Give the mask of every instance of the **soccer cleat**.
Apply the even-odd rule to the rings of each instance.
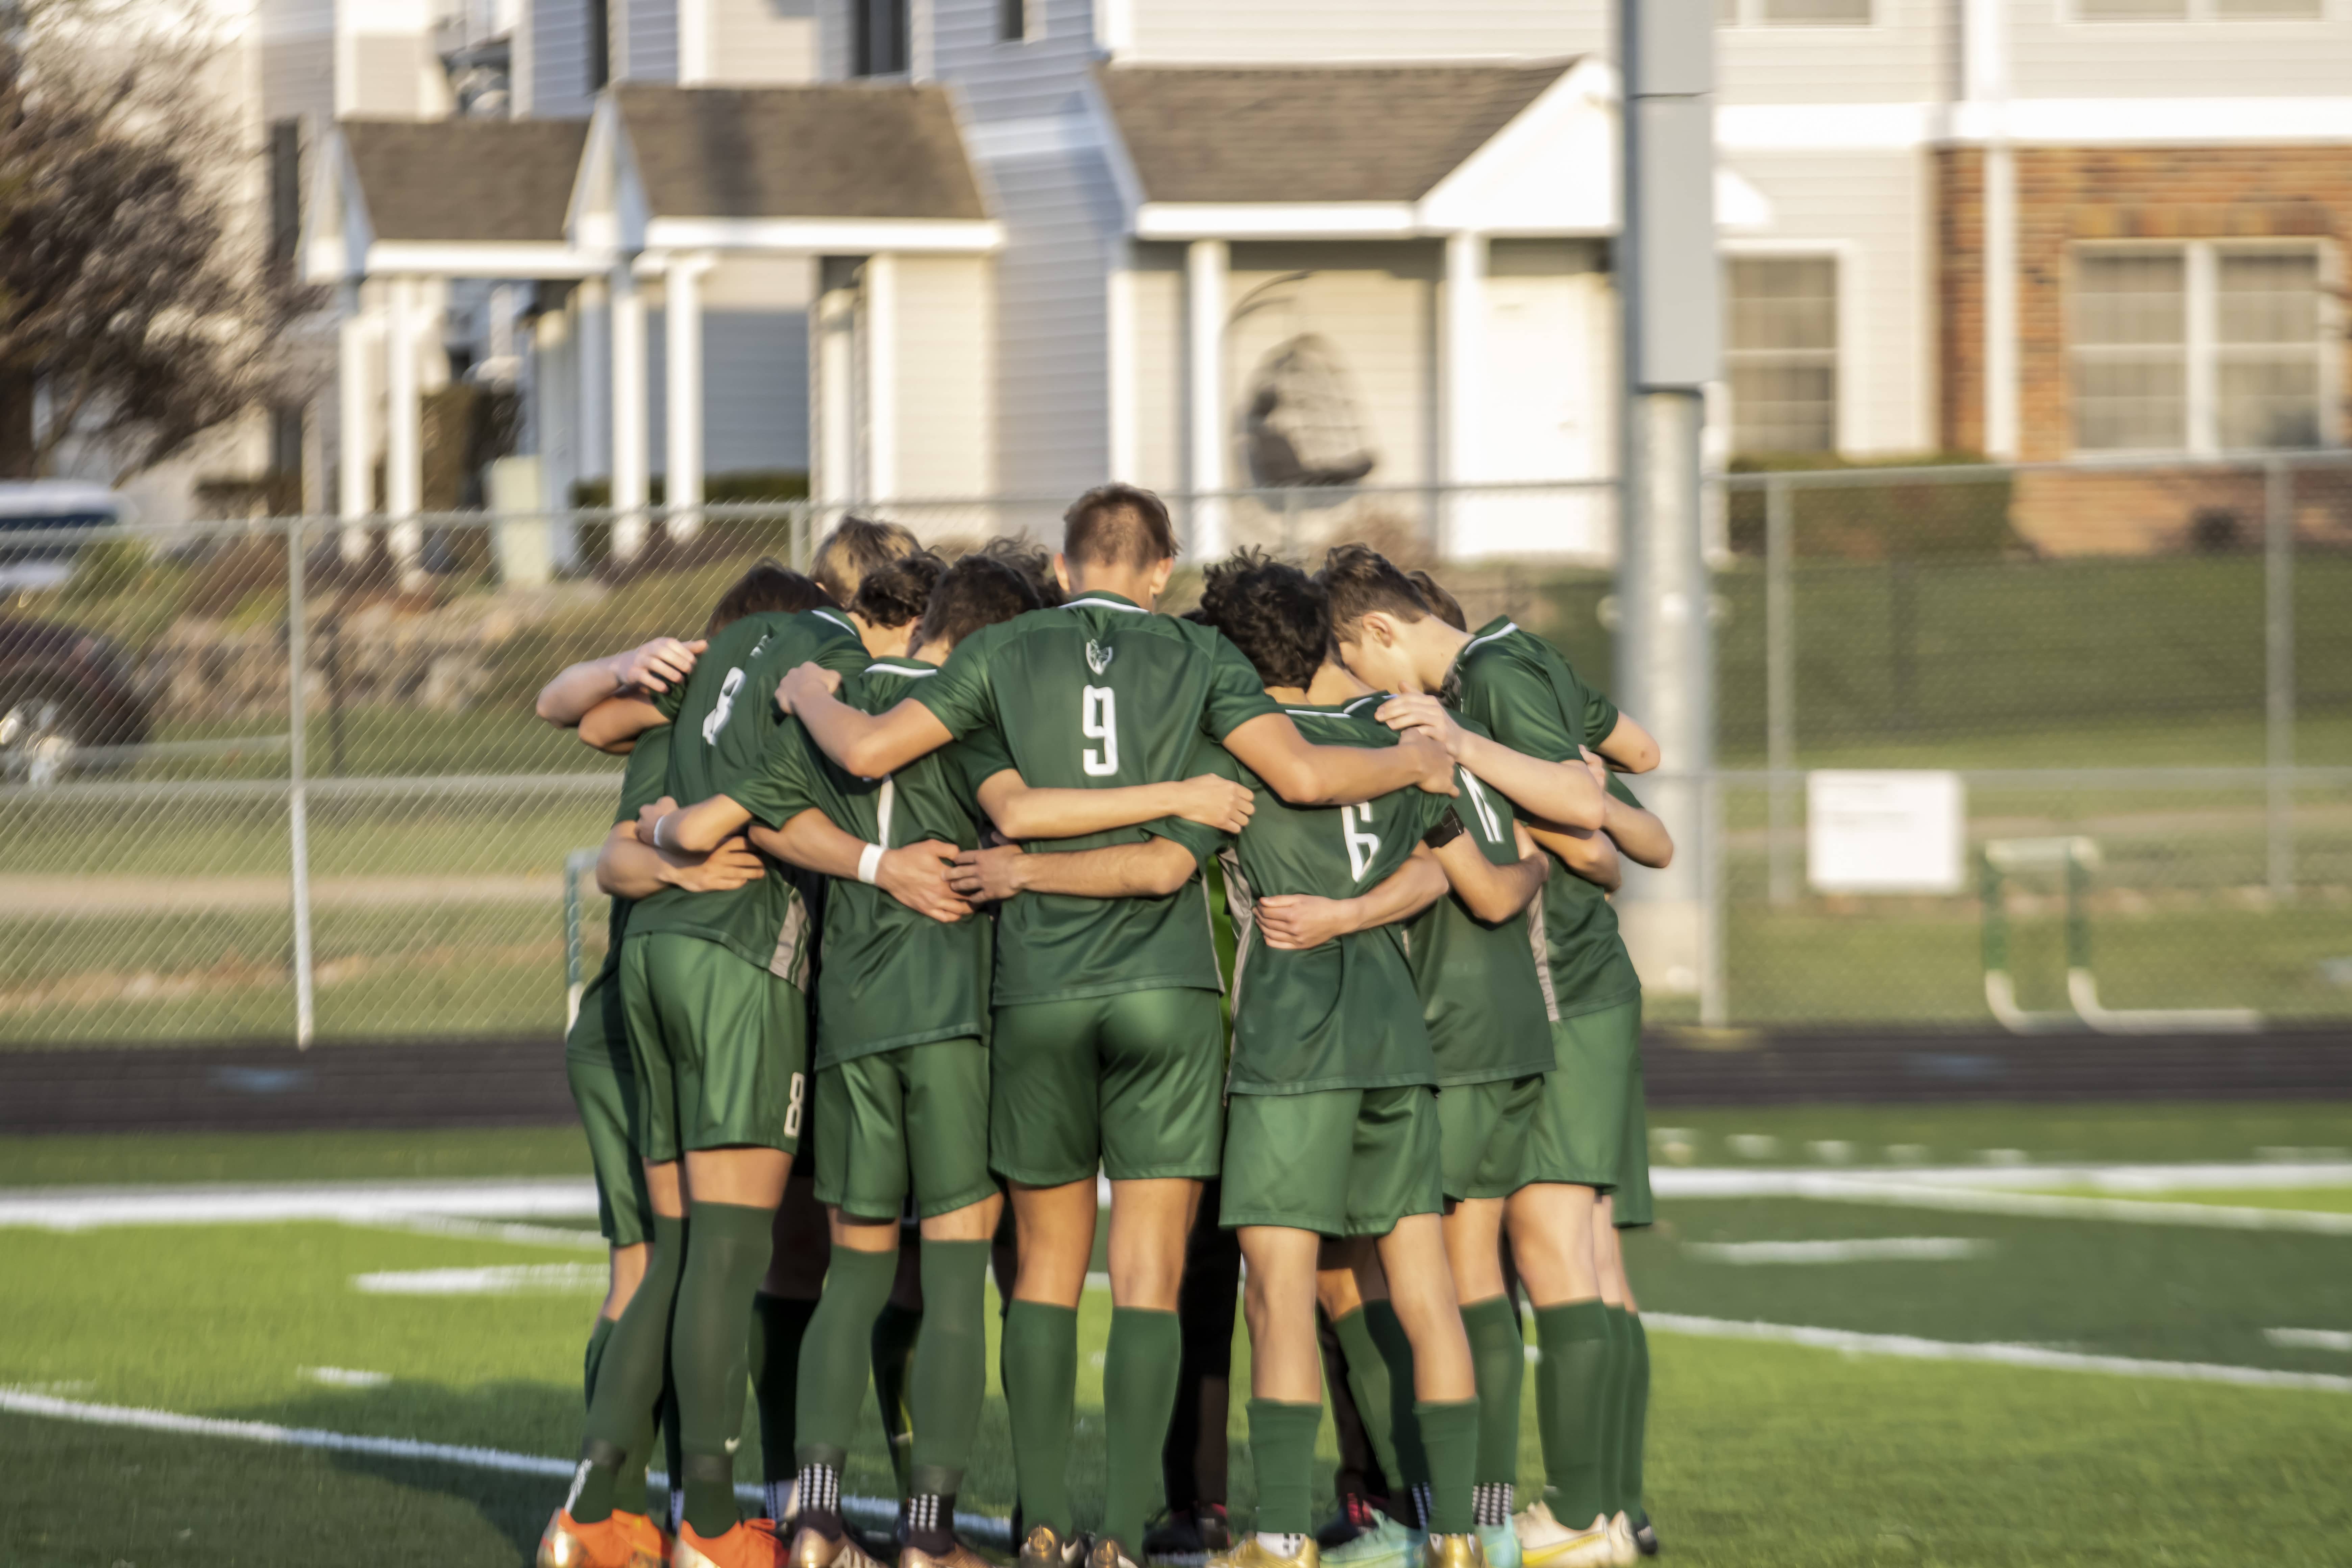
[[[1370,1524],[1342,1544],[1322,1553],[1325,1568],[1411,1568],[1417,1559],[1423,1542],[1421,1535],[1381,1510],[1373,1510]]]
[[[689,1520],[680,1522],[673,1545],[670,1568],[783,1568],[788,1555],[772,1520],[741,1521],[717,1538],[705,1538],[695,1531]]]
[[[1427,1537],[1422,1552],[1422,1568],[1488,1568],[1480,1536],[1475,1532],[1432,1534]]]
[[[1095,1537],[1086,1555],[1087,1568],[1139,1568],[1138,1564],[1126,1555],[1116,1539],[1107,1535]]]
[[[1144,1541],[1145,1558],[1152,1562],[1169,1561],[1183,1563],[1204,1562],[1207,1556],[1231,1549],[1232,1534],[1227,1511],[1223,1504],[1202,1503],[1192,1507],[1166,1510],[1147,1531]]]
[[[1303,1536],[1297,1554],[1286,1557],[1276,1554],[1253,1534],[1243,1539],[1229,1551],[1213,1556],[1209,1561],[1209,1568],[1320,1568],[1325,1560],[1314,1535]]]
[[[1518,1537],[1524,1568],[1607,1568],[1613,1557],[1607,1520],[1597,1515],[1592,1524],[1582,1531],[1571,1531],[1558,1521],[1545,1501],[1540,1499],[1516,1515],[1514,1524]]]
[[[1656,1556],[1660,1550],[1659,1541],[1653,1524],[1644,1514],[1633,1530],[1633,1537],[1638,1551],[1643,1556]]]
[[[1384,1515],[1377,1500],[1362,1494],[1349,1492],[1339,1497],[1338,1513],[1316,1531],[1318,1544],[1326,1553],[1374,1529]]]
[[[615,1511],[604,1521],[583,1525],[562,1509],[550,1518],[536,1554],[537,1568],[660,1568],[667,1555],[660,1533],[645,1517]]]
[[[934,1555],[912,1546],[904,1547],[898,1559],[898,1568],[992,1568],[988,1561],[960,1541],[956,1541],[945,1554]]]
[[[1608,1531],[1612,1554],[1611,1560],[1612,1568],[1633,1568],[1640,1559],[1641,1553],[1626,1512],[1620,1510],[1609,1520]]]
[[[1507,1522],[1498,1526],[1480,1526],[1477,1532],[1489,1568],[1522,1568],[1522,1557],[1518,1537],[1514,1527]]]
[[[782,1560],[791,1568],[881,1568],[876,1558],[864,1548],[854,1533],[845,1528],[837,1538],[812,1526],[803,1524],[793,1536],[789,1550]],[[682,1563],[678,1568],[691,1568]]]
[[[1018,1568],[1076,1568],[1087,1560],[1089,1542],[1085,1533],[1077,1533],[1066,1540],[1050,1525],[1039,1524],[1028,1531],[1019,1554]]]

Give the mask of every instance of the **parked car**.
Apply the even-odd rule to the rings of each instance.
[[[121,650],[108,638],[71,626],[0,616],[0,784],[50,784],[76,773],[109,773],[129,765],[129,748],[145,744],[151,729],[148,707],[134,690]]]
[[[0,590],[43,589],[58,586],[69,578],[82,546],[79,532],[116,526],[132,521],[132,507],[125,497],[102,486],[67,480],[0,481]],[[36,535],[33,542],[18,543],[16,540]]]

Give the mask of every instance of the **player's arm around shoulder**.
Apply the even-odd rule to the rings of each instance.
[[[568,666],[542,688],[535,702],[535,713],[544,721],[562,728],[575,728],[602,701],[628,693],[661,695],[686,679],[708,643],[661,636],[633,649]]]
[[[1496,865],[1466,831],[1454,834],[1432,850],[1450,886],[1472,915],[1487,925],[1497,925],[1520,914],[1538,894],[1550,871],[1550,859],[1537,845],[1523,822],[1511,825],[1519,857],[1507,864]]]
[[[1423,735],[1402,734],[1391,748],[1318,744],[1308,742],[1287,714],[1269,711],[1248,720],[1223,736],[1223,745],[1286,804],[1302,806],[1356,805],[1409,787],[1448,796],[1456,793],[1451,761],[1441,745]]]
[[[1671,835],[1660,818],[1643,807],[1621,781],[1613,777],[1609,778],[1603,829],[1623,857],[1649,868],[1664,868],[1672,862],[1675,847]]]
[[[1604,796],[1589,771],[1574,759],[1554,763],[1517,750],[1475,729],[1458,722],[1437,698],[1425,694],[1402,694],[1392,697],[1378,710],[1376,717],[1402,733],[1424,735],[1444,748],[1453,761],[1504,794],[1519,809],[1566,826],[1598,828],[1604,814]]]
[[[1383,880],[1356,897],[1338,900],[1313,895],[1270,895],[1256,900],[1256,919],[1268,947],[1283,951],[1301,951],[1318,947],[1339,937],[1413,918],[1446,894],[1447,878],[1434,856],[1424,847],[1417,847],[1405,863]]]
[[[615,824],[600,851],[595,873],[599,889],[614,898],[643,899],[670,887],[694,892],[730,890],[764,876],[765,868],[742,837],[730,837],[703,855],[658,849],[640,837],[636,822]]]
[[[1184,780],[1100,789],[1041,788],[1029,785],[1016,769],[1002,769],[982,782],[977,798],[999,833],[1011,841],[1066,837],[1146,825],[1165,818],[1177,818],[1228,834],[1241,832],[1255,808],[1255,793],[1236,781],[1207,772]]]
[[[1193,851],[1173,838],[1155,836],[1140,843],[1054,854],[1029,854],[1013,845],[961,852],[950,878],[954,889],[971,902],[1003,902],[1026,891],[1101,899],[1171,896],[1193,878],[1199,866]]]

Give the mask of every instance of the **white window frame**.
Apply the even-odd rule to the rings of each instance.
[[[2221,8],[2219,0],[2183,0],[2184,14],[2177,17],[2156,16],[2117,17],[2086,14],[2080,0],[2056,0],[2060,24],[2102,29],[2120,27],[2162,28],[2192,26],[2310,26],[2339,19],[2339,0],[2314,0],[2315,10],[2310,15],[2245,16],[2226,14]]]
[[[2341,286],[2338,247],[2322,237],[2225,237],[2082,241],[2070,245],[2065,266],[2064,322],[2069,450],[2083,456],[2218,455],[2224,450],[2220,442],[2219,258],[2222,251],[2240,253],[2265,251],[2315,254],[2318,300],[2315,349],[2317,359],[2318,446],[2323,449],[2339,446],[2342,437],[2340,410],[2344,329],[2337,302]],[[2076,363],[2080,286],[2077,261],[2084,253],[2120,254],[2137,251],[2183,254],[2185,445],[2147,448],[2084,448],[2075,444],[2074,373]]]
[[[1717,26],[1804,33],[1855,31],[1876,26],[1879,0],[1866,0],[1868,14],[1860,22],[1772,20],[1766,16],[1767,0],[1734,0],[1736,14],[1730,20],[1717,19]]]
[[[1864,268],[1856,244],[1848,240],[1749,238],[1722,238],[1717,247],[1721,263],[1750,258],[1826,259],[1832,264],[1837,342],[1833,358],[1836,385],[1832,424],[1836,452],[1846,453],[1861,446],[1857,399],[1853,395],[1860,371],[1858,302]],[[1738,455],[1733,436],[1738,411],[1730,391],[1727,330],[1724,345],[1723,426],[1727,455]],[[1730,300],[1727,280],[1723,298],[1727,308]]]

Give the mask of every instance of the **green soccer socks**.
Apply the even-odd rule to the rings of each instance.
[[[1632,1370],[1628,1378],[1625,1424],[1623,1433],[1622,1505],[1636,1526],[1646,1521],[1643,1497],[1643,1460],[1650,1386],[1650,1362],[1645,1332],[1639,1311],[1627,1311],[1626,1321],[1630,1335]]]
[[[924,1315],[921,1307],[907,1307],[893,1300],[887,1300],[876,1320],[869,1342],[876,1402],[895,1478],[901,1496],[908,1494],[914,1424],[910,1410],[914,1357]]]
[[[1051,1525],[1061,1539],[1068,1540],[1074,1529],[1066,1475],[1075,1411],[1077,1345],[1077,1313],[1075,1309],[1014,1298],[1003,1321],[1002,1378],[1006,1397],[1019,1501],[1024,1528]]]
[[[1414,1394],[1414,1357],[1410,1341],[1390,1300],[1380,1299],[1364,1303],[1363,1318],[1387,1367],[1391,1429],[1398,1463],[1391,1475],[1391,1484],[1414,1499],[1418,1521],[1425,1529],[1428,1520],[1427,1494],[1433,1478],[1425,1441],[1417,1419]]]
[[[822,1296],[800,1345],[793,1460],[797,1467],[801,1519],[829,1537],[839,1537],[839,1486],[868,1380],[871,1332],[897,1276],[898,1251],[867,1252],[835,1245],[831,1252]]]
[[[969,1463],[985,1396],[985,1292],[990,1245],[985,1241],[922,1241],[920,1265],[924,1308],[913,1356],[911,1385],[913,1439],[910,1495],[953,1495]]]
[[[704,1203],[694,1206],[690,1238],[672,1313],[671,1367],[677,1392],[682,1459],[685,1519],[705,1539],[722,1535],[740,1521],[733,1488],[733,1450],[740,1434],[748,1377],[749,1333],[755,1294],[772,1257],[773,1207]]]
[[[642,1487],[635,1500],[623,1497],[616,1485],[633,1446],[649,1446],[648,1422],[663,1394],[672,1309],[689,1238],[685,1219],[656,1216],[646,1272],[620,1319],[614,1322],[597,1357],[581,1460],[565,1508],[579,1523],[596,1523],[608,1518],[617,1500],[643,1505]]]
[[[605,1349],[617,1321],[600,1314],[596,1319],[585,1350],[583,1360],[583,1386],[586,1404],[593,1405],[598,1370]]]
[[[1423,1508],[1423,1527],[1432,1535],[1467,1534],[1475,1529],[1473,1492],[1479,1442],[1480,1402],[1475,1396],[1465,1402],[1415,1402],[1412,1412],[1431,1471]]]
[[[1315,1443],[1322,1412],[1321,1404],[1287,1403],[1252,1397],[1247,1404],[1249,1435],[1257,1490],[1255,1531],[1263,1534],[1309,1535],[1313,1532],[1312,1489]]]
[[[805,1335],[820,1303],[814,1300],[772,1296],[761,1291],[754,1297],[749,1351],[751,1381],[761,1436],[763,1510],[770,1518],[781,1518],[795,1469],[799,1362]]]
[[[1475,1474],[1477,1523],[1496,1528],[1509,1523],[1518,1460],[1518,1430],[1526,1360],[1515,1305],[1507,1296],[1498,1296],[1463,1306],[1461,1314],[1472,1352],[1480,1414]]]
[[[1628,1316],[1621,1307],[1603,1306],[1608,1321],[1608,1355],[1601,1405],[1601,1452],[1602,1510],[1612,1515],[1625,1507],[1622,1491],[1626,1408],[1632,1366],[1631,1338]]]
[[[1332,1321],[1334,1331],[1339,1340],[1345,1360],[1348,1386],[1383,1476],[1395,1487],[1407,1486],[1397,1457],[1388,1363],[1374,1337],[1364,1309],[1358,1309]]]
[[[1106,1427],[1106,1483],[1102,1533],[1115,1539],[1129,1558],[1140,1563],[1145,1521],[1157,1509],[1164,1488],[1160,1456],[1172,1416],[1181,1364],[1181,1331],[1174,1311],[1114,1307],[1106,1353],[1103,1387]]]
[[[1541,1354],[1537,1378],[1538,1420],[1548,1486],[1555,1497],[1552,1512],[1570,1530],[1582,1530],[1603,1510],[1601,1401],[1606,1385],[1609,1338],[1607,1310],[1597,1298],[1538,1309],[1536,1318]]]

